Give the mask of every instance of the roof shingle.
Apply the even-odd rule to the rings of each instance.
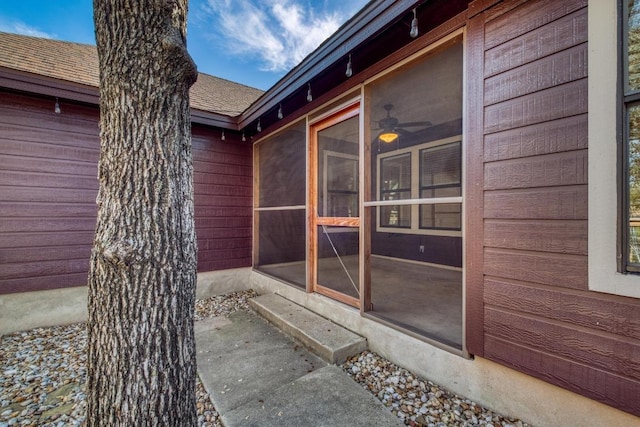
[[[72,82],[97,88],[99,84],[99,75],[97,51],[95,46],[0,32],[0,66],[29,73]],[[192,87],[190,91],[191,108],[232,117],[238,116],[263,94],[261,90],[199,72],[198,80]]]

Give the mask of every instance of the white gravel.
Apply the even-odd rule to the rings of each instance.
[[[17,426],[81,426],[85,424],[86,336],[85,324],[40,328],[0,337],[0,427]],[[364,352],[354,356],[341,365],[342,369],[379,399],[408,425],[419,427],[479,426],[508,427],[531,427],[523,422],[496,414],[464,398],[455,395],[429,381],[420,378],[371,352]],[[252,290],[248,290],[196,301],[195,321],[214,316],[225,316],[235,311],[249,309],[248,300],[258,295]],[[198,427],[223,426],[202,384],[198,379],[197,389]]]
[[[373,394],[407,425],[418,427],[478,426],[509,427],[532,427],[522,421],[497,414],[469,400],[454,394],[434,383],[419,377],[372,352],[366,351],[349,358],[341,367],[344,371],[356,381]]]

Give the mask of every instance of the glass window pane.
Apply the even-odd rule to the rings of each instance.
[[[461,230],[461,203],[446,203],[448,204],[420,205],[420,228],[424,229]]]
[[[265,211],[255,211],[258,222],[258,258],[256,262],[256,269],[304,288],[306,281],[306,246],[305,242],[306,234],[306,209],[299,210]]]
[[[381,159],[381,178],[380,182],[381,188],[381,193],[400,190],[411,190],[411,153],[407,153],[401,155],[389,157]]]
[[[404,154],[383,158],[380,162],[381,175],[380,184],[380,200],[396,200],[411,199],[411,153]],[[385,206],[380,208],[380,226],[384,227],[407,228],[411,228],[411,210],[410,206]]]
[[[629,213],[629,263],[640,263],[640,105],[635,105],[628,109],[628,129],[629,134],[628,143],[628,176],[629,180],[628,187]]]
[[[430,198],[453,197],[457,197],[461,196],[461,190],[460,186],[453,186],[449,187],[442,187],[430,188],[422,189],[420,193],[420,198]]]
[[[627,91],[634,91],[640,89],[640,1],[636,0],[628,0],[628,31],[627,35],[628,53],[628,74]]]
[[[401,205],[399,206],[384,206],[380,207],[380,226],[384,227],[407,228],[411,228],[411,206],[407,205]]]
[[[460,143],[449,144],[425,149],[421,150],[420,159],[421,157],[421,187],[428,186],[438,185],[459,184],[461,180],[461,154]]]
[[[267,139],[256,147],[256,153],[258,160],[259,192],[259,207],[295,206],[306,204],[306,141],[305,122],[303,121]]]

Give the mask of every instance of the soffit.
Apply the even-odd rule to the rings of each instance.
[[[355,86],[362,82],[358,77],[358,73],[372,66],[402,48],[415,41],[409,35],[413,15],[412,8],[416,8],[420,31],[418,39],[432,29],[466,10],[471,0],[458,0],[400,1],[371,1],[355,16],[345,24],[333,35],[263,95],[240,116],[239,129],[245,129],[248,136],[256,134],[256,126],[259,118],[263,131],[278,124],[277,111],[281,106],[285,115],[301,111],[310,110],[306,98],[310,83],[314,100],[340,86],[353,82],[349,87]],[[346,78],[345,71],[349,54],[351,54],[354,74],[351,78]]]

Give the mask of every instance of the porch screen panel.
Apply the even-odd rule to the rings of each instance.
[[[373,310],[368,313],[397,325],[457,349],[462,349],[462,270],[458,268],[435,264],[409,261],[410,252],[420,252],[420,244],[417,248],[410,234],[396,234],[383,239],[372,240],[372,252],[385,255],[372,255],[371,260],[371,297]],[[423,255],[438,259],[443,256],[435,240],[433,245],[422,245]],[[435,235],[432,239],[447,239]]]
[[[355,298],[359,298],[359,233],[357,227],[341,227],[319,226],[317,231],[318,239],[318,253],[317,280],[318,284],[335,291]]]
[[[359,217],[358,172],[359,168],[358,145],[358,116],[343,121],[318,132],[318,174],[317,178],[318,186],[317,196],[318,200],[317,206],[319,217]]]
[[[305,153],[306,143],[306,133],[304,120],[298,124],[272,137],[258,145],[259,206],[260,208],[271,207],[281,207],[305,205],[306,177],[306,157]]]
[[[306,281],[306,264],[305,260],[306,252],[305,240],[306,222],[306,211],[289,209],[287,210],[277,210],[257,211],[258,235],[258,258],[260,262],[257,266],[258,270],[304,288]]]
[[[462,349],[462,184],[462,152],[463,148],[462,123],[463,51],[462,36],[444,43],[422,57],[397,69],[365,86],[369,127],[367,142],[371,153],[369,194],[365,198],[364,208],[370,211],[371,254],[370,265],[372,309],[367,313],[421,335],[457,349]]]
[[[304,288],[306,281],[306,251],[305,247],[306,229],[306,124],[302,121],[267,139],[256,146],[254,152],[257,157],[257,204],[254,214],[257,237],[253,240],[257,246],[255,253],[254,266],[258,270],[293,284]]]

